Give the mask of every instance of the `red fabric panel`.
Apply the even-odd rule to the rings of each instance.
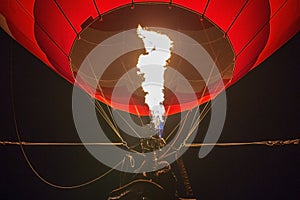
[[[17,0],[25,9],[28,13],[30,13],[31,16],[33,16],[33,14],[34,4],[35,0]]]
[[[76,36],[76,34],[66,19],[57,6],[54,1],[50,0],[37,0],[35,4],[34,12],[35,20],[42,28],[60,47],[68,56],[74,40]],[[43,50],[46,54],[51,50],[46,46],[42,44],[44,41],[37,38],[42,37],[38,34],[35,35],[40,45],[44,47]]]
[[[234,50],[236,54],[240,54],[239,53],[247,44],[254,36],[269,20],[270,15],[269,2],[267,1],[255,0],[251,0],[253,1],[249,1],[247,5],[235,22],[232,26],[228,33],[229,38],[232,44]]]
[[[286,42],[295,34],[300,31],[300,2],[297,0],[290,0],[286,2],[286,3],[272,18],[270,21],[270,34],[269,39],[264,50],[263,51],[260,55],[255,65],[256,66],[258,65],[273,53],[281,46]],[[271,1],[272,4],[274,0]]]
[[[187,0],[189,1],[185,0],[173,0],[172,3],[175,4],[185,7],[199,13],[203,13],[204,10],[208,0]]]
[[[130,0],[112,0],[114,1],[110,0],[95,0],[96,3],[99,10],[101,14],[107,12],[120,6],[126,5],[127,4],[131,4],[132,1]]]
[[[48,59],[52,62],[53,65],[56,69],[63,77],[72,82],[73,80],[72,73],[69,66],[69,61],[68,57],[64,54],[63,53],[48,36],[41,28],[36,25],[35,26],[35,32],[38,37],[39,35],[38,40],[42,42],[39,42],[41,49],[46,49]]]
[[[273,16],[275,12],[279,9],[281,5],[285,3],[287,0],[269,0],[270,4],[270,9],[271,11],[270,16]]]
[[[15,26],[16,27],[24,33],[24,35],[29,36],[30,40],[34,41],[33,40],[33,20],[31,16],[27,14],[23,8],[15,1],[9,1],[5,3],[5,6],[1,5],[1,11],[7,19],[8,21],[12,22]],[[3,12],[2,10],[3,8]]]
[[[267,41],[269,34],[269,26],[265,26],[265,27],[252,41],[242,52],[238,57],[237,55],[233,76],[232,81],[234,82],[238,80],[248,72],[249,72],[256,61],[261,51],[264,47]]]
[[[169,0],[134,0],[135,3],[148,2],[155,2],[158,3],[156,2],[160,3],[161,2],[168,3],[171,1]]]
[[[98,15],[98,13],[94,4],[92,0],[76,0],[76,4],[74,1],[66,0],[57,0],[57,2],[71,23],[78,33],[82,30],[80,25],[84,22],[91,16],[95,19]]]
[[[214,1],[210,1],[205,14],[208,18],[216,24],[225,32],[226,32],[228,28],[241,9],[244,4],[246,0],[238,0],[240,1],[234,0],[225,0],[227,1],[221,0],[216,0]]]
[[[41,60],[46,64],[53,68],[50,64],[47,58],[40,48],[39,47],[35,39],[34,32],[34,22],[29,12],[28,14],[24,9],[32,7],[32,5],[30,5],[31,1],[27,1],[26,7],[25,4],[23,9],[20,4],[19,4],[15,1],[10,1],[8,0],[4,2],[1,2],[0,12],[4,15],[7,21],[7,23],[12,34],[16,40],[17,41],[29,51]]]

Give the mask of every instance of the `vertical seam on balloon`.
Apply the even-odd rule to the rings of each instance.
[[[65,52],[64,51],[55,41],[49,34],[38,22],[34,20],[34,18],[24,7],[18,0],[16,0],[16,1],[27,14],[32,17],[33,22],[42,30],[55,45],[59,48],[66,57],[68,57],[67,53]]]
[[[202,14],[202,17],[205,16],[206,11],[210,2],[210,0],[208,0],[206,4],[205,8]]]
[[[95,1],[96,0],[93,0],[93,3],[97,12],[100,17],[101,17],[101,14]]]
[[[228,35],[227,35],[229,31],[235,22],[242,12],[246,6],[248,2],[248,0],[246,0],[242,7],[235,18],[234,19],[224,34],[224,38],[227,38]],[[234,77],[234,74],[236,66],[236,60],[237,54],[235,54],[233,59],[233,64],[232,75],[229,81],[229,83],[231,82]],[[232,51],[235,53],[234,50]]]
[[[236,16],[228,28],[225,32],[225,38],[232,27],[233,25],[240,15],[245,8],[247,4],[249,1],[250,0],[246,0],[245,2]]]
[[[22,6],[24,5],[20,3],[19,0],[16,0],[16,1],[25,12],[33,19],[34,22],[34,17],[30,14],[28,10],[24,8],[26,7]]]
[[[71,27],[76,34],[77,36],[78,34],[78,33],[75,28],[72,24],[68,17],[67,17],[65,13],[62,9],[60,5],[58,4],[56,0],[54,0],[55,3],[58,8],[68,22]]]
[[[170,0],[169,3],[169,8],[171,8],[173,3],[172,0]]]
[[[289,0],[286,0],[274,13],[266,23],[256,32],[253,36],[240,51],[236,56],[236,59],[249,45],[257,36],[266,26],[273,18],[273,17],[277,15],[277,14],[284,6],[288,1]]]

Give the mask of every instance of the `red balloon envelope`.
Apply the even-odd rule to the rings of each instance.
[[[107,39],[122,32],[136,28],[138,24],[148,27],[160,27],[180,32],[188,36],[201,45],[215,63],[220,72],[223,84],[227,87],[233,84],[268,57],[295,34],[300,30],[299,0],[199,0],[151,0],[79,0],[75,1],[63,0],[2,0],[0,7],[0,25],[12,37],[27,49],[68,81],[74,83],[78,71],[81,65],[94,49]],[[131,113],[141,115],[148,115],[149,111],[144,101],[144,94],[140,87],[132,92],[124,86],[117,84],[118,80],[135,67],[139,55],[143,53],[144,49],[137,49],[117,57],[107,66],[103,66],[99,63],[91,66],[91,71],[97,67],[106,68],[99,80],[94,80],[88,72],[81,77],[81,87],[95,98],[109,105],[113,105],[116,109],[127,110]],[[169,65],[183,75],[193,89],[196,100],[190,100],[190,94],[185,93],[185,88],[181,88],[181,80],[177,77],[164,81],[173,83],[176,89],[166,88],[164,105],[167,111],[167,115],[190,109],[211,99],[221,92],[222,88],[218,87],[218,81],[208,83],[216,89],[208,91],[203,78],[185,58],[173,52]],[[126,97],[130,92],[130,101],[126,102],[121,94],[116,97],[112,98],[113,91],[120,86]],[[180,93],[185,99],[179,102],[174,93]],[[91,90],[94,81],[98,82],[96,91]]]

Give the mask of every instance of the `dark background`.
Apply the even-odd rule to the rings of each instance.
[[[12,107],[14,103],[18,129],[23,140],[41,142],[71,142],[80,142],[73,123],[71,105],[72,85],[58,75],[17,43],[1,30],[0,35],[1,60],[0,85],[1,100],[0,105],[0,140],[17,141]],[[241,142],[267,140],[300,138],[300,61],[299,57],[300,47],[300,35],[298,34],[259,66],[227,90],[228,106],[226,122],[219,142]],[[300,145],[290,145],[279,147],[255,146],[223,147],[215,147],[209,155],[203,159],[198,159],[198,149],[190,149],[183,156],[194,192],[198,198],[206,200],[223,199],[298,199],[300,194]],[[52,187],[44,183],[31,171],[22,154],[19,146],[6,145],[0,147],[0,199],[105,199],[110,191],[118,185],[120,173],[115,171],[97,182],[78,189],[65,190]],[[26,152],[34,167],[43,177],[51,182],[63,185],[70,185],[80,183],[97,177],[108,169],[97,161],[82,147],[25,147]],[[11,85],[13,94],[14,98],[11,97]]]

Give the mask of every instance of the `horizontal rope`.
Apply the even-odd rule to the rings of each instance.
[[[244,142],[240,142],[220,143],[193,143],[185,144],[186,147],[193,147],[212,146],[237,146],[252,145],[256,145],[277,146],[290,145],[292,144],[297,145],[300,143],[300,139],[292,139],[288,140],[270,140],[264,141]],[[95,142],[91,143],[71,142],[32,142],[20,141],[22,142],[14,141],[0,141],[0,145],[13,145],[34,146],[114,146],[123,146],[124,144],[119,142],[119,143],[113,143]]]
[[[96,143],[89,143],[71,142],[27,142],[23,141],[19,142],[15,141],[0,141],[0,145],[15,145],[32,146],[118,146],[125,145],[122,143],[100,143],[102,142]]]
[[[228,143],[196,143],[186,144],[185,146],[189,147],[193,147],[210,146],[236,146],[253,145],[258,145],[275,146],[291,145],[292,144],[297,145],[300,143],[300,139],[293,139],[291,140],[272,140],[264,141],[246,142]]]

